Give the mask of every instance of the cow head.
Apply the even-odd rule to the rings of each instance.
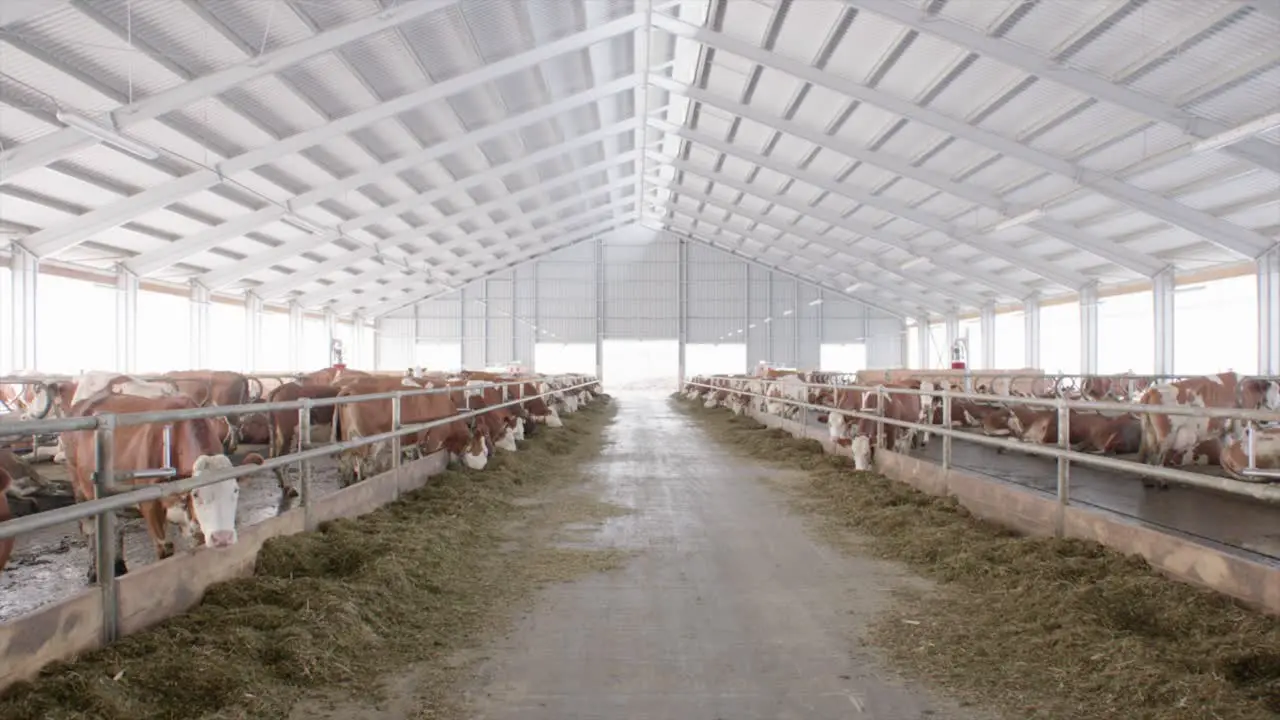
[[[1275,380],[1255,378],[1242,381],[1240,385],[1241,401],[1242,407],[1246,409],[1262,409],[1275,410],[1280,409],[1280,382]]]
[[[860,471],[867,471],[871,469],[872,456],[872,445],[868,436],[860,434],[853,438],[851,444],[851,451],[855,465],[855,470]]]
[[[491,451],[488,441],[482,429],[478,427],[471,431],[471,437],[462,458],[465,466],[473,470],[481,470],[485,468]]]
[[[246,478],[228,479],[192,490],[190,504],[192,513],[204,536],[206,544],[216,548],[227,547],[237,542],[236,515],[241,481]],[[229,469],[234,465],[226,455],[201,455],[194,462],[192,468],[192,478],[207,473]],[[169,513],[170,520],[174,520],[172,508]]]
[[[563,423],[554,405],[548,405],[548,413],[545,418],[545,422],[548,427],[557,428],[563,428]]]

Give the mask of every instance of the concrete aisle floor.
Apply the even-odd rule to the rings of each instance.
[[[479,718],[490,720],[734,720],[963,718],[976,716],[891,678],[856,637],[886,601],[890,587],[907,581],[893,567],[871,560],[845,557],[817,542],[776,492],[757,480],[780,472],[728,454],[687,418],[669,409],[665,396],[621,397],[616,421],[608,431],[609,446],[592,468],[607,500],[635,509],[633,514],[612,520],[589,539],[594,545],[631,547],[642,551],[624,570],[552,588],[509,636],[490,650],[471,693]]]

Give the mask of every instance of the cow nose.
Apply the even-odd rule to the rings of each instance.
[[[235,530],[219,530],[214,532],[210,535],[209,542],[212,547],[219,548],[230,546],[235,543],[237,539],[237,535]]]

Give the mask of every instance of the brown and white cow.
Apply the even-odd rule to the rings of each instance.
[[[1247,435],[1241,430],[1223,438],[1219,461],[1224,471],[1234,478],[1248,482],[1266,482],[1267,478],[1251,477],[1243,473],[1249,466]],[[1280,428],[1271,428],[1261,429],[1255,428],[1253,443],[1255,469],[1275,471],[1280,469]]]
[[[1176,466],[1212,463],[1212,457],[1220,452],[1221,439],[1235,424],[1228,419],[1166,414],[1148,412],[1141,415],[1142,439],[1138,457],[1143,463],[1166,466]],[[1159,383],[1147,389],[1139,399],[1140,404],[1154,406],[1170,406],[1280,410],[1280,384],[1273,380],[1255,379],[1242,379],[1233,371],[1213,376],[1189,378],[1171,383]]]
[[[881,390],[863,393],[862,413],[875,416],[882,409],[879,416],[889,420],[917,423],[921,422],[922,414],[921,396],[888,392],[902,385],[886,385]],[[851,443],[851,448],[856,470],[870,470],[877,420],[870,417],[859,419],[857,432]],[[909,449],[915,445],[916,430],[886,423],[884,435],[884,448],[892,452],[900,442]]]
[[[173,554],[174,546],[167,538],[167,521],[177,524],[185,537],[193,538],[198,528],[205,544],[215,547],[226,547],[237,542],[235,519],[240,482],[229,479],[193,490],[188,494],[140,503],[139,508],[160,560]],[[233,467],[231,460],[223,454],[221,430],[217,419],[172,420],[170,459],[178,479]],[[114,468],[118,472],[164,468],[164,424],[118,426],[114,432]],[[97,395],[72,407],[69,416],[73,417],[192,409],[199,406],[190,398],[182,395],[162,397],[143,397],[121,394]],[[97,497],[93,477],[95,469],[95,433],[91,431],[68,431],[63,434],[75,500],[82,501]],[[121,530],[116,527],[117,560],[115,570],[117,575],[127,572]],[[95,553],[90,550],[90,582],[96,581]],[[81,524],[82,530],[93,540],[92,520]],[[245,463],[262,464],[260,456],[253,454],[245,458]],[[154,479],[138,479],[124,484],[152,484]]]

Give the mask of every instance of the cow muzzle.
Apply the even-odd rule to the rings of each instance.
[[[237,540],[237,532],[234,530],[219,530],[212,533],[208,539],[208,543],[211,547],[218,548],[225,548],[235,544]]]

